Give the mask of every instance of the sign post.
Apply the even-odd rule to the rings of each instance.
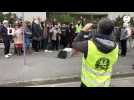
[[[130,23],[129,23],[131,18],[129,17],[131,16],[124,16],[123,19],[124,22],[123,27],[128,28]],[[128,42],[131,49],[131,38],[129,38],[127,42],[127,44]],[[131,34],[128,34],[128,36],[131,36]],[[127,46],[127,48],[128,48],[128,47]]]
[[[24,26],[24,12],[22,12],[22,17],[23,29],[23,50],[24,62],[24,67],[26,64],[26,58],[25,45],[25,39]]]
[[[122,24],[128,27],[130,20],[131,19],[130,16],[124,16],[123,19],[124,23]]]

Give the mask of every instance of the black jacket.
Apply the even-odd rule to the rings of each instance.
[[[41,37],[42,31],[40,27],[41,26],[35,23],[33,23],[32,26],[32,36],[35,41],[37,39],[38,41]]]
[[[88,40],[91,39],[92,39],[92,40],[95,44],[99,51],[103,52],[104,53],[108,53],[112,51],[112,50],[116,48],[117,45],[116,44],[112,37],[113,36],[110,36],[102,34],[96,33],[98,34],[92,35],[92,38],[86,38],[82,37],[85,35],[80,35],[80,34],[84,34],[85,33],[81,33],[76,37],[72,45],[74,49],[76,49],[84,53],[84,57],[86,58],[87,57],[88,49]]]
[[[2,25],[0,27],[0,33],[2,37],[4,36],[8,36],[8,32],[7,28]]]

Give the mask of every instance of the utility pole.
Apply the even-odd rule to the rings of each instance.
[[[24,62],[24,67],[26,64],[26,58],[25,45],[25,39],[24,26],[24,12],[22,12],[22,17],[23,29],[23,50]]]

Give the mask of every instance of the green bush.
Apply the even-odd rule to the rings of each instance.
[[[122,27],[124,22],[123,21],[123,17],[118,16],[115,20],[115,26],[118,27]]]
[[[57,22],[66,23],[74,22],[75,18],[71,16],[69,15],[71,14],[65,13],[56,13],[50,12],[52,13],[47,13],[47,19],[53,21],[51,20],[56,19]]]
[[[15,20],[16,22],[17,17],[15,13],[9,13],[3,14],[1,11],[0,14],[0,21],[2,22],[4,20],[8,20],[9,22],[9,24],[14,24]],[[11,18],[12,14],[14,17],[15,18]]]
[[[0,13],[0,21],[1,23],[4,19],[4,15],[1,11]]]
[[[57,18],[56,18],[58,22],[67,23],[73,22],[74,20],[74,18],[69,15],[59,15],[61,16],[57,16]]]

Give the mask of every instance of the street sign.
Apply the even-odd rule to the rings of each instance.
[[[15,29],[13,28],[7,28],[8,30],[8,35],[14,35],[14,33]]]
[[[124,23],[126,23],[130,22],[130,16],[124,16],[123,19]]]

